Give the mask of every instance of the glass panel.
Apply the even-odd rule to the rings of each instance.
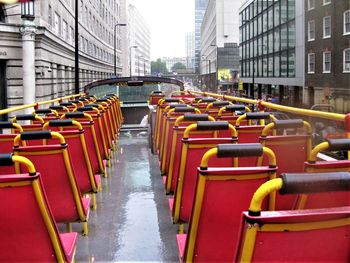
[[[278,54],[276,57],[275,55],[274,64],[274,75],[275,77],[279,77],[280,75],[280,58]]]
[[[259,15],[258,18],[258,34],[261,34],[262,32],[262,23],[263,19],[262,21],[262,15]]]
[[[261,57],[258,61],[258,74],[257,75],[261,77],[262,75],[263,70],[262,69],[262,60]]]
[[[267,14],[269,13],[265,12],[263,14],[263,32],[266,32],[267,30],[268,23],[268,19]]]
[[[273,12],[273,8],[271,7],[268,11],[268,29],[272,29],[273,27],[273,19],[274,21]]]
[[[290,53],[289,51],[288,67],[288,76],[290,77],[294,77],[295,75],[295,53],[296,52],[292,51]]]
[[[274,26],[278,26],[280,23],[280,11],[279,2],[275,4],[274,9]]]
[[[274,51],[277,52],[280,50],[280,30],[278,27],[276,30],[275,28],[274,37]]]
[[[274,45],[273,47],[274,42],[273,35],[274,37],[273,31],[270,31],[269,35],[268,36],[268,53],[273,53],[274,51]]]
[[[263,65],[263,76],[266,77],[267,77],[268,66],[267,63],[267,57],[264,57],[262,61]]]
[[[294,48],[295,46],[296,39],[295,38],[295,22],[293,21],[294,22],[290,22],[288,27],[288,31],[289,41],[288,39],[289,48]]]
[[[273,56],[269,56],[268,61],[268,76],[273,76],[273,62],[274,64],[273,58],[274,58]]]
[[[281,77],[287,77],[287,60],[288,62],[287,53],[285,52],[281,54]]]
[[[287,0],[281,0],[281,23],[283,23],[287,22]]]
[[[287,36],[288,38],[287,34],[288,34],[287,26],[283,26],[281,29],[281,50],[284,50],[288,48],[288,41]]]
[[[295,0],[288,0],[288,19],[290,20],[295,18]]]
[[[263,48],[263,54],[265,55],[267,54],[268,42],[267,34],[264,34],[263,39],[262,50]]]

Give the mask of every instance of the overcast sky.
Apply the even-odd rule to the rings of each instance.
[[[194,0],[129,0],[129,3],[135,6],[147,22],[151,32],[151,56],[152,60],[166,56],[171,57],[177,57],[186,56],[185,41],[186,32],[194,31]]]

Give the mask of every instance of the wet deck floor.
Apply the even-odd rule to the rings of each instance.
[[[103,191],[97,195],[98,207],[96,211],[91,211],[89,221],[89,237],[79,236],[76,255],[76,262],[178,262],[178,255],[176,241],[177,227],[172,224],[168,206],[167,197],[165,196],[163,183],[160,175],[157,156],[151,154],[147,141],[147,135],[141,135],[137,132],[121,134],[118,144],[117,153],[113,156],[112,167],[108,169],[109,178],[102,178]]]

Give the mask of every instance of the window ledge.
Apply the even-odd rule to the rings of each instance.
[[[331,36],[324,36],[323,39],[327,39],[331,38]]]
[[[344,35],[342,36],[350,35],[350,32],[346,32],[342,34]]]
[[[315,41],[315,39],[308,39],[308,43],[309,42]]]
[[[346,73],[346,74],[350,73],[350,71],[344,71],[341,73]]]
[[[321,73],[326,74],[328,74],[332,72],[330,71],[324,71]]]
[[[307,72],[307,74],[315,74],[315,72]]]

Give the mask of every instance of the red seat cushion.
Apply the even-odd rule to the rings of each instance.
[[[84,196],[86,197],[82,197],[82,203],[83,205],[84,213],[86,216],[87,217],[88,217],[90,209],[91,200],[91,196]]]
[[[99,189],[99,187],[101,184],[101,175],[99,174],[95,174],[94,177],[97,189],[98,187]]]
[[[77,238],[78,234],[75,232],[71,232],[73,233],[63,233],[59,234],[63,248],[64,251],[66,255],[68,262],[72,262],[72,260],[74,256],[77,240]]]
[[[174,198],[171,198],[168,200],[170,211],[173,212],[174,202]]]
[[[183,260],[185,249],[186,242],[187,236],[187,234],[178,234],[176,235],[177,241],[177,242],[179,253],[181,260]]]

